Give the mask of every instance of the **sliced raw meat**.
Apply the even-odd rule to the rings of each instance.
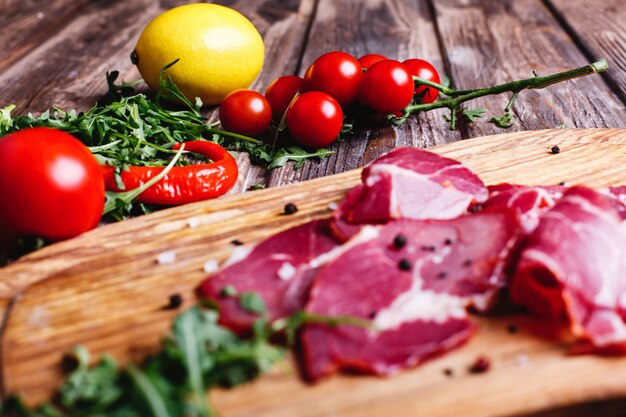
[[[614,186],[600,191],[608,193],[612,198],[612,203],[614,207],[618,212],[622,220],[626,220],[626,186]]]
[[[335,249],[339,244],[331,235],[328,226],[328,220],[315,220],[279,233],[258,244],[246,257],[226,267],[202,282],[198,289],[199,297],[211,299],[218,306],[222,323],[237,332],[247,332],[258,316],[242,309],[239,296],[224,295],[224,289],[230,287],[238,293],[253,292],[264,301],[269,319],[274,319],[290,315],[304,306],[315,267],[310,266],[312,260]]]
[[[482,311],[488,310],[497,292],[507,283],[502,271],[503,263],[513,245],[519,226],[515,214],[507,209],[489,210],[451,220],[397,220],[373,229],[376,236],[343,252],[318,270],[306,308],[308,312],[332,316],[348,315],[374,321],[374,330],[345,325],[330,327],[322,325],[307,325],[301,333],[305,375],[313,381],[342,369],[382,375],[390,374],[404,368],[412,367],[427,359],[460,345],[470,337],[474,329],[465,312],[470,305]]]
[[[514,210],[518,215],[523,228],[526,233],[532,232],[539,223],[540,218],[543,213],[555,205],[556,201],[561,198],[567,187],[561,186],[535,186],[517,185],[506,183],[488,186],[489,194],[489,198],[483,205],[484,208],[497,207],[508,207]]]
[[[398,148],[379,158],[364,168],[362,174],[362,184],[357,186],[349,192],[336,213],[336,217],[351,223],[380,223],[395,219],[447,219],[456,217],[464,213],[473,202],[483,203],[488,197],[488,192],[482,181],[467,167],[459,162],[422,149],[410,148]]]
[[[510,291],[512,300],[539,314],[552,318],[567,318],[574,335],[591,343],[596,350],[605,352],[616,351],[626,352],[626,326],[624,322],[626,315],[626,231],[612,199],[596,191],[582,187],[573,187],[566,192],[564,196],[553,208],[543,215],[538,227],[528,239],[521,253],[518,268],[512,283]]]

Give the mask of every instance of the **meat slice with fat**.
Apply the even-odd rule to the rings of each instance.
[[[488,187],[489,193],[489,199],[482,205],[484,208],[503,207],[508,207],[515,211],[519,217],[523,230],[527,233],[532,232],[539,223],[542,214],[555,205],[562,196],[567,187],[558,185],[552,186],[531,186],[506,183],[493,185]]]
[[[573,187],[567,191],[559,202],[543,216],[537,228],[529,237],[522,250],[517,270],[511,285],[510,293],[513,301],[538,314],[556,319],[567,318],[573,335],[590,343],[593,349],[602,352],[626,352],[626,326],[624,322],[626,315],[626,229],[613,200],[605,194],[583,187]]]
[[[300,332],[305,375],[312,381],[339,370],[348,370],[379,375],[386,375],[413,366],[462,344],[471,336],[474,326],[467,316],[466,309],[470,305],[484,312],[490,307],[499,289],[506,285],[503,269],[503,262],[514,244],[519,225],[514,214],[509,209],[489,210],[451,220],[397,220],[374,229],[376,236],[344,251],[319,269],[315,277],[306,311],[329,316],[351,316],[373,321],[373,328],[369,329],[346,325],[334,327],[310,323]]]
[[[252,291],[264,301],[268,318],[275,319],[287,316],[299,310],[304,306],[315,267],[310,263],[316,258],[337,248],[339,244],[330,233],[327,220],[315,220],[276,234],[256,245],[245,257],[225,267],[201,283],[198,289],[198,294],[201,298],[210,299],[220,310],[220,319],[222,323],[237,332],[248,332],[258,316],[245,310],[240,303],[240,294]],[[235,295],[226,294],[225,288],[235,289]]]
[[[569,187],[564,185],[538,186],[534,186],[504,183],[488,186],[489,194],[489,199],[480,206],[484,208],[503,207],[508,207],[514,210],[519,216],[524,232],[529,233],[533,231],[538,225],[542,215],[555,205],[560,199]],[[626,219],[626,186],[617,186],[613,187],[598,189],[598,191],[608,197],[622,220]]]
[[[380,223],[395,219],[447,219],[456,217],[464,213],[473,202],[483,203],[489,194],[481,179],[466,166],[455,160],[422,149],[408,148],[398,148],[375,160],[364,168],[362,174],[362,183],[349,191],[336,213],[336,218],[348,223]]]

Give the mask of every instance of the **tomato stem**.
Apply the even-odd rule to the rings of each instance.
[[[243,135],[219,129],[214,128],[207,125],[206,131],[209,133],[216,133],[221,135],[235,138],[241,140],[257,144],[259,144],[264,143],[260,140],[256,139]]]
[[[513,94],[504,112],[510,112],[513,102],[519,92],[528,89],[542,89],[554,84],[588,75],[606,71],[608,67],[606,60],[602,59],[593,63],[581,67],[558,73],[540,77],[536,76],[499,85],[469,90],[455,90],[442,85],[414,77],[415,83],[419,85],[424,85],[435,88],[444,94],[450,97],[433,103],[409,105],[405,108],[401,117],[390,117],[391,122],[396,125],[401,124],[409,115],[441,108],[449,108],[453,114],[459,108],[462,103],[484,96],[501,94],[507,92],[512,92]],[[454,116],[450,118],[454,122]]]

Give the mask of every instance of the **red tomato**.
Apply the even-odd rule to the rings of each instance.
[[[265,93],[266,98],[270,104],[272,111],[272,117],[275,122],[279,123],[296,94],[303,92],[305,84],[305,80],[301,77],[289,75],[278,78],[270,84]]]
[[[71,238],[96,227],[102,215],[105,199],[103,179],[96,159],[80,141],[67,133],[49,128],[28,128],[8,135],[0,139],[0,234],[6,234],[13,237],[28,236],[36,236],[55,241]]]
[[[338,102],[332,97],[325,93],[314,91],[305,93],[296,98],[293,103],[287,111],[286,122],[288,130],[296,141],[303,146],[315,148],[327,146],[335,140],[340,133],[343,123],[343,112]]]
[[[327,93],[337,100],[342,106],[347,105],[354,101],[358,96],[363,76],[360,63],[352,56],[343,52],[336,51],[327,53],[319,57],[307,70],[304,79],[306,80],[308,89],[314,91],[319,91]]]
[[[403,63],[413,75],[423,79],[429,81],[439,84],[440,82],[440,78],[434,66],[425,60],[417,59],[409,59],[403,62]],[[422,85],[415,88],[415,95],[422,97],[422,103],[426,104],[435,102],[439,95],[439,91],[431,87]]]
[[[414,91],[414,84],[410,73],[406,67],[398,61],[392,60],[384,60],[373,64],[364,74],[361,92],[361,98],[365,104],[379,112],[390,113],[403,110],[412,100]]]
[[[388,59],[386,57],[378,54],[367,54],[357,59],[359,60],[358,61],[361,65],[361,67],[367,69],[372,65],[377,62]]]
[[[247,136],[255,137],[259,136],[267,130],[270,124],[272,115],[272,110],[268,101],[265,97],[256,91],[248,90],[236,90],[225,97],[219,109],[219,117],[221,125],[225,130]]]

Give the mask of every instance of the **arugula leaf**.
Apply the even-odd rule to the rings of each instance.
[[[514,117],[511,112],[507,111],[505,111],[504,115],[501,117],[493,117],[490,119],[490,123],[492,123],[499,127],[504,128],[508,128],[512,126],[514,122],[513,121],[513,117]]]
[[[479,108],[471,110],[467,109],[463,109],[463,115],[471,122],[476,122],[478,118],[482,118],[487,111],[488,110],[483,108]]]
[[[264,301],[256,293],[250,292],[243,292],[240,296],[240,305],[242,309],[248,312],[258,314],[262,314],[266,312],[266,307]]]
[[[327,149],[319,149],[309,152],[299,147],[290,147],[288,148],[281,148],[276,152],[272,161],[267,169],[271,169],[284,166],[288,161],[296,161],[295,167],[298,168],[303,164],[305,160],[316,157],[321,160],[327,156],[336,153]]]
[[[207,388],[204,384],[203,371],[209,370],[213,367],[214,362],[206,350],[205,345],[208,341],[204,332],[211,327],[205,325],[205,321],[210,321],[210,317],[207,317],[204,312],[197,308],[192,308],[179,316],[176,320],[173,327],[173,337],[176,344],[180,349],[187,375],[187,379],[192,391],[191,397],[194,407],[197,411],[197,415],[203,417],[210,417],[217,414],[210,409],[206,400],[206,394]],[[228,342],[232,342],[232,336],[226,332],[219,335],[215,335],[210,339],[212,343],[216,344],[223,343],[225,335],[228,339]]]

